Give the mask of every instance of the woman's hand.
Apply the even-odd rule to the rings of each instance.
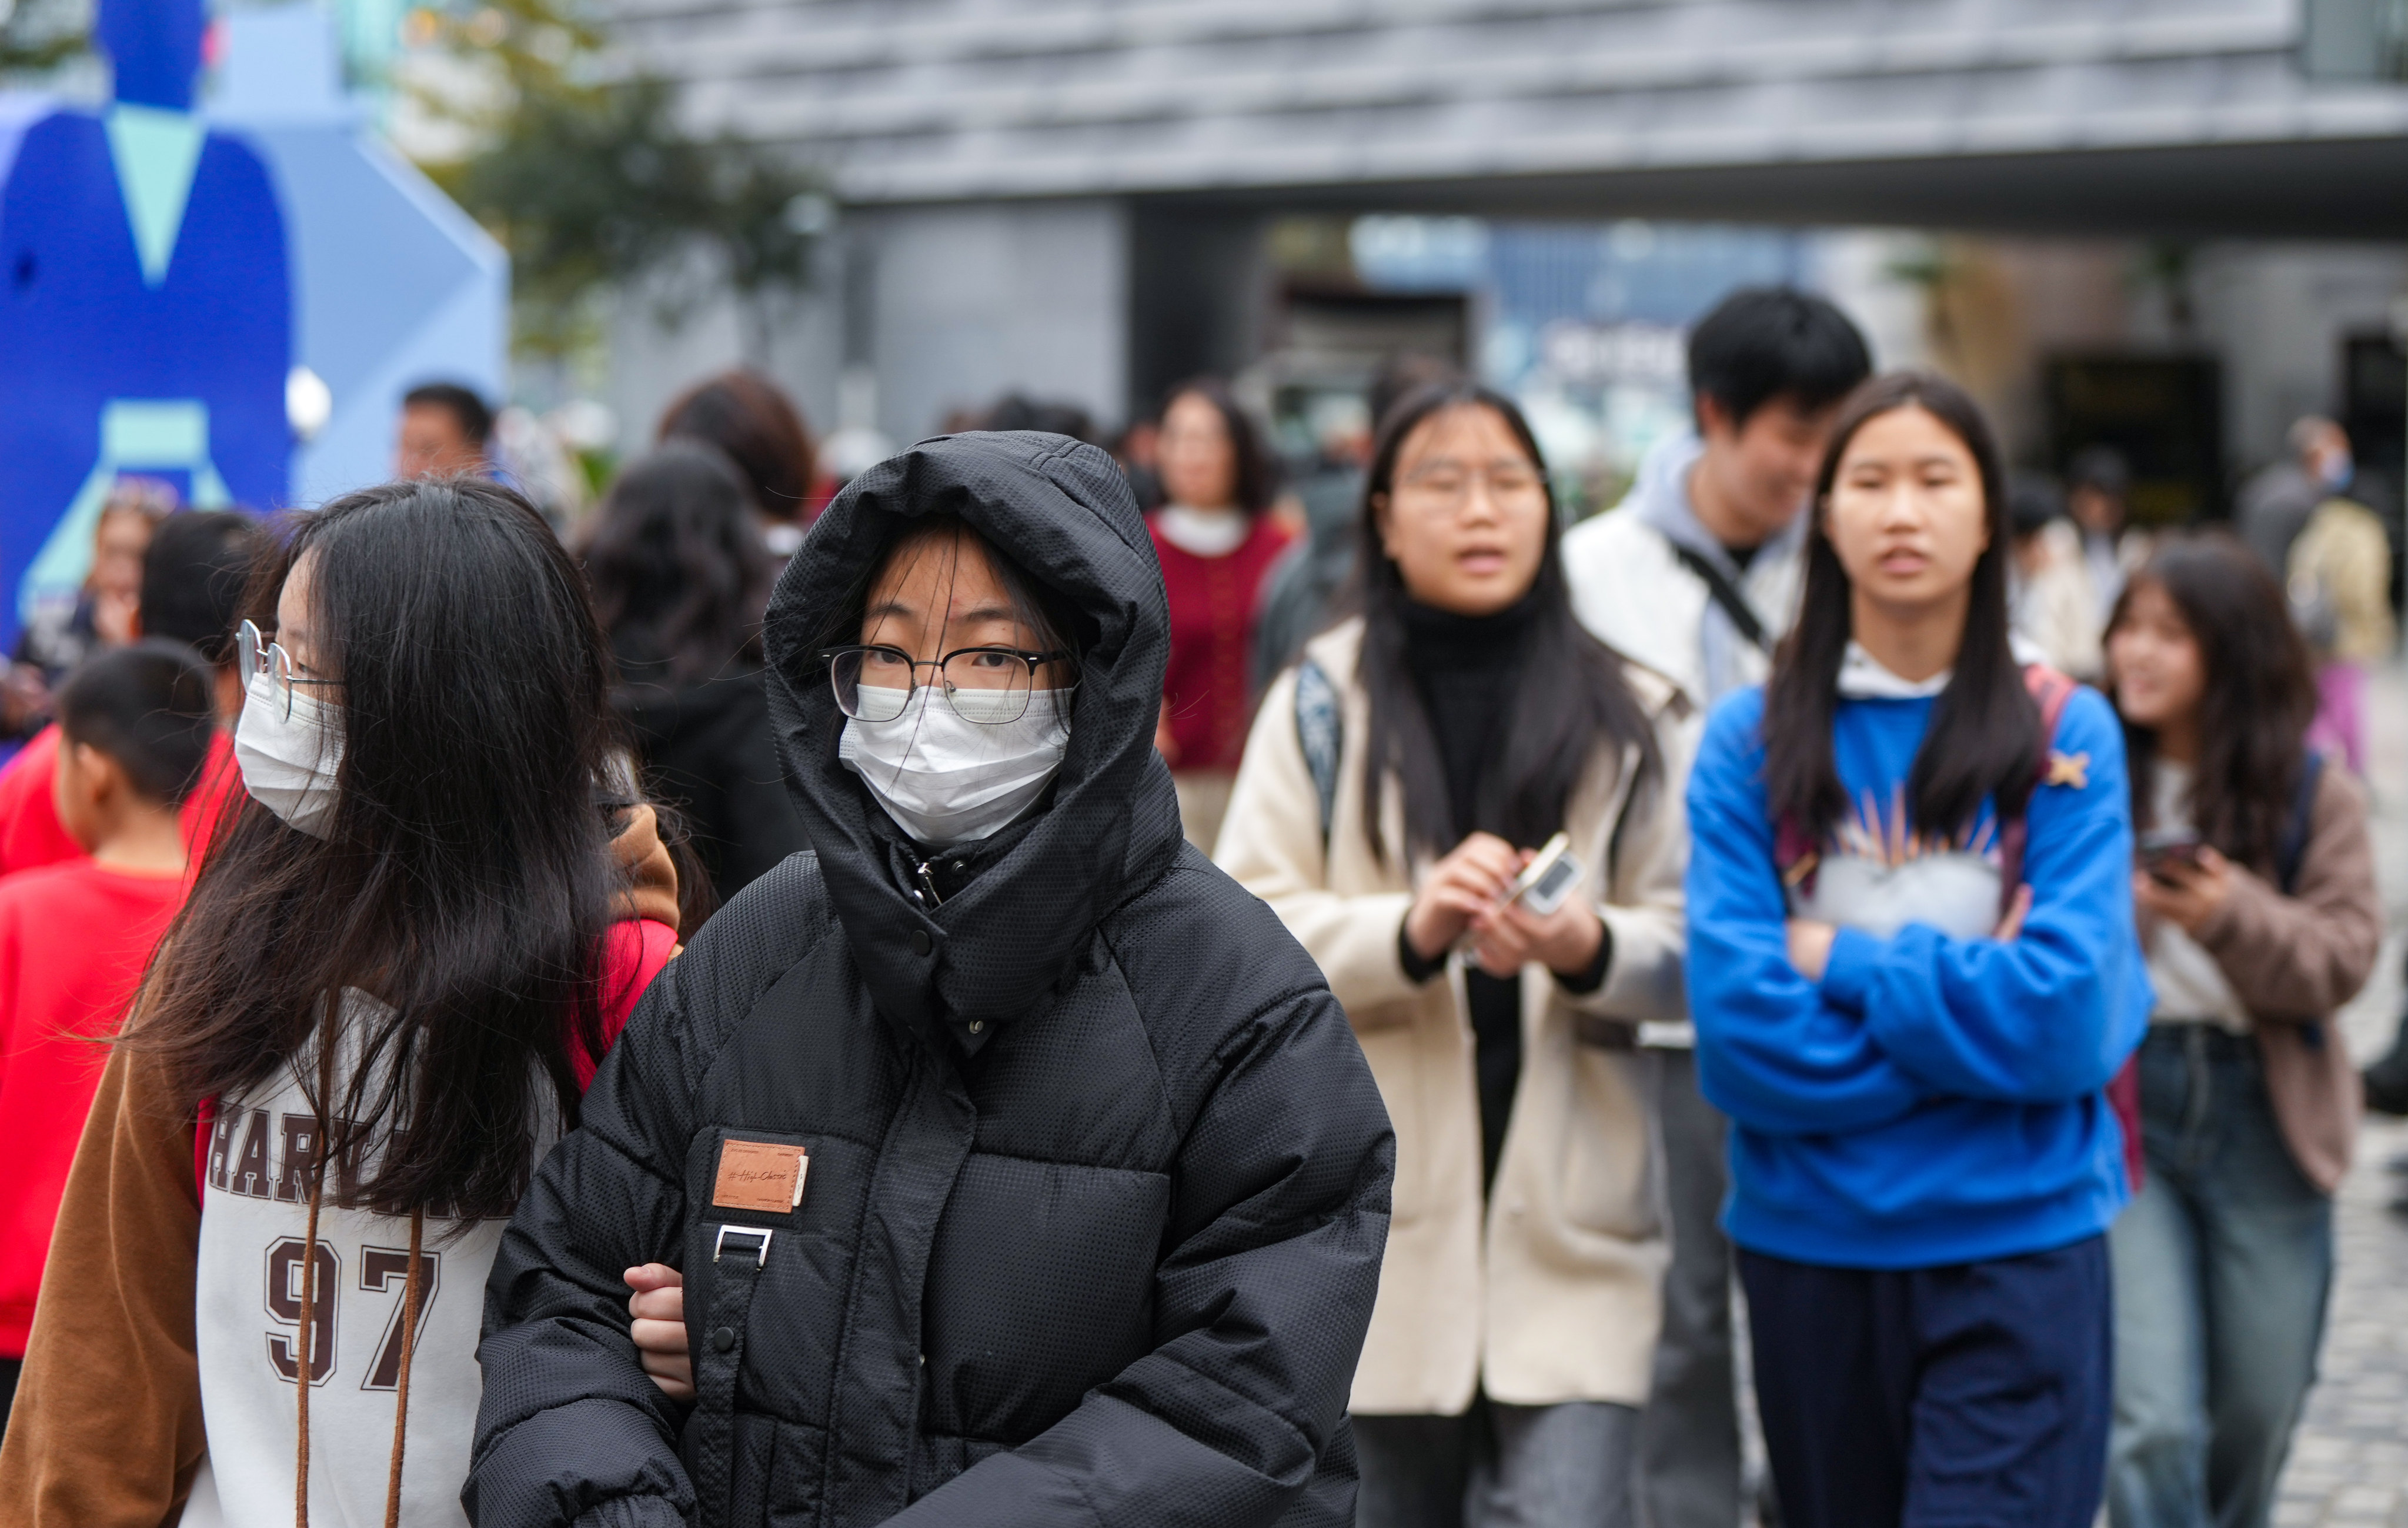
[[[683,1316],[681,1272],[655,1261],[625,1270],[623,1279],[633,1291],[628,1305],[633,1321],[631,1333],[644,1371],[671,1400],[689,1401],[695,1397],[689,1345]]]
[[[1423,960],[1436,962],[1470,927],[1473,919],[1494,909],[1495,904],[1508,893],[1524,862],[1523,854],[1499,837],[1476,831],[1433,867],[1419,889],[1405,920],[1405,935]]]
[[[1537,961],[1560,975],[1576,978],[1586,971],[1595,959],[1603,934],[1602,919],[1584,896],[1573,895],[1552,914],[1538,916],[1518,901],[1487,906],[1469,920],[1473,956],[1482,969],[1499,978],[1511,976],[1527,963]],[[1535,858],[1535,852],[1524,850],[1516,857],[1524,866]]]
[[[2213,847],[2201,845],[2196,866],[2170,860],[2157,871],[2134,873],[2134,898],[2143,912],[2171,921],[2193,936],[2229,897],[2234,880],[2231,864]]]
[[[1819,921],[1791,918],[1786,923],[1788,952],[1793,965],[1808,982],[1819,983],[1825,973],[1837,931],[1835,925]]]

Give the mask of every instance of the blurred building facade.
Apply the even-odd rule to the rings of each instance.
[[[1530,400],[1556,454],[1604,478],[1678,417],[1678,333],[1723,288],[1744,281],[1794,280],[1828,290],[1865,321],[1885,363],[1936,363],[1976,386],[1999,411],[2020,458],[2042,465],[2097,439],[2134,451],[2154,513],[2214,512],[2235,472],[2273,454],[2291,416],[2311,409],[2362,415],[2370,468],[2396,461],[2403,413],[2397,327],[2408,269],[2408,84],[2401,83],[2401,6],[2359,0],[615,0],[616,37],[631,56],[682,81],[695,121],[781,144],[826,169],[846,208],[816,292],[761,324],[731,312],[666,329],[631,301],[614,337],[615,405],[633,429],[669,386],[768,333],[761,362],[796,386],[814,418],[912,440],[951,411],[1014,387],[1078,401],[1110,423],[1143,411],[1177,377],[1205,369],[1240,374],[1292,424],[1389,349],[1447,349]]]

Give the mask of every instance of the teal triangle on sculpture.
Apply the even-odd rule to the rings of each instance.
[[[175,247],[208,129],[198,114],[120,102],[108,108],[106,126],[111,155],[146,284],[155,288],[164,281]]]

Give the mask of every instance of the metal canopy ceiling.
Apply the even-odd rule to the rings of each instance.
[[[1644,218],[1810,225],[1886,225],[1982,232],[2180,238],[2408,240],[2408,137],[2396,138],[1750,166],[1268,188],[1252,192],[1164,196],[1159,201],[1288,212],[1418,211],[1519,218]]]
[[[2309,80],[2300,71],[2300,0],[614,0],[619,41],[632,61],[682,81],[693,119],[791,148],[825,166],[847,200],[872,205],[1121,195],[1286,206],[1456,208],[1497,214],[1658,216],[2197,235],[2401,238],[2408,224],[2408,85]]]

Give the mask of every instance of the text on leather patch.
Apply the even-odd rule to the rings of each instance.
[[[799,1206],[808,1169],[808,1152],[803,1146],[729,1139],[724,1142],[712,1198],[713,1206],[781,1214]]]

